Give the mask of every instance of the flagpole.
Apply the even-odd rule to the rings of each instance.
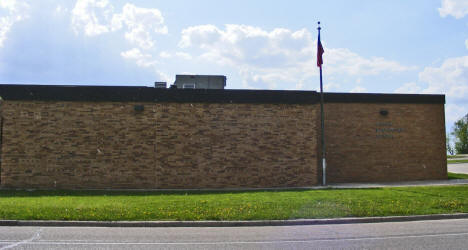
[[[321,136],[322,166],[322,185],[326,186],[326,158],[325,137],[324,116],[324,96],[323,92],[322,73],[322,67],[321,63],[319,67],[320,69],[320,99],[321,119]],[[320,22],[318,22],[318,43],[320,43],[320,30],[321,32]]]

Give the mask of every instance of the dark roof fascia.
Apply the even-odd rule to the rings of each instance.
[[[233,90],[211,89],[164,89],[149,87],[115,86],[82,86],[60,85],[0,85],[0,95],[3,100],[49,101],[82,101],[101,102],[105,101],[114,102],[166,102],[189,103],[250,103],[307,104],[313,104],[319,102],[319,97],[315,91],[294,91],[272,90]]]
[[[115,102],[167,102],[190,103],[258,103],[312,104],[320,102],[320,94],[314,91],[269,90],[198,89],[163,89],[151,87],[140,86],[136,87],[132,86],[87,86],[65,85],[12,85],[0,84],[0,97],[4,100],[52,101],[85,101],[100,102],[104,101]],[[351,93],[332,93],[328,92],[323,94],[325,103],[434,103],[445,104],[445,95],[398,94]]]
[[[429,104],[445,104],[445,95],[429,94],[392,94],[370,93],[333,93],[329,92],[324,94],[324,102],[327,103],[405,103],[412,104],[416,103]]]

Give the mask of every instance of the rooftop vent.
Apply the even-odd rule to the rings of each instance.
[[[155,82],[155,88],[167,88],[167,83],[165,82]]]

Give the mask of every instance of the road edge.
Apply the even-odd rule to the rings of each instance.
[[[0,226],[25,226],[48,227],[233,227],[256,226],[286,226],[309,225],[342,224],[367,223],[396,222],[432,220],[455,219],[468,219],[468,213],[459,213],[455,214],[443,214],[425,215],[403,216],[369,217],[332,218],[330,219],[308,219],[286,220],[267,220],[245,221],[68,221],[46,220],[0,220]]]

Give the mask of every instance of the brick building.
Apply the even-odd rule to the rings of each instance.
[[[319,95],[313,91],[220,90],[208,89],[163,89],[146,87],[61,86],[17,85],[0,85],[1,148],[0,185],[6,188],[188,188],[247,188],[312,186],[321,184],[320,141],[320,114]],[[371,94],[325,93],[325,138],[327,145],[327,179],[329,183],[447,179],[445,143],[444,103],[446,98],[442,95]]]

